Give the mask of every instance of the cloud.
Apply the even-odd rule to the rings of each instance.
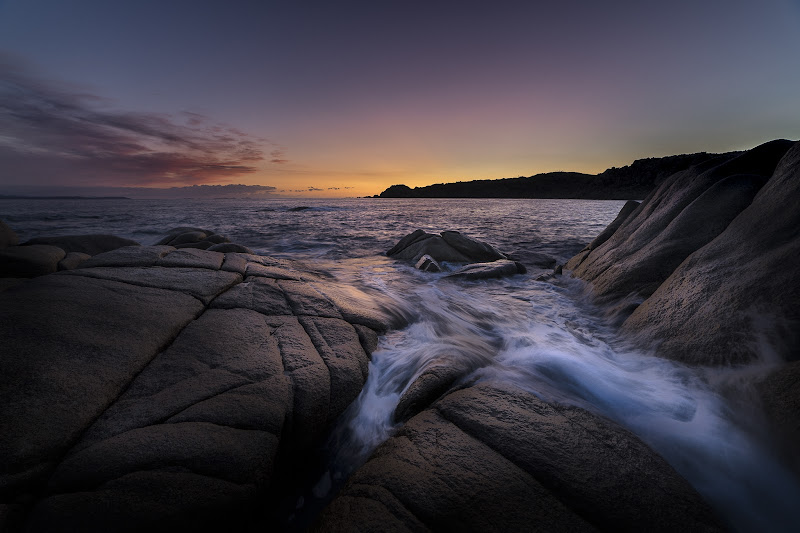
[[[105,101],[100,97],[65,88],[61,85],[39,79],[18,61],[0,54],[0,162],[7,180],[20,184],[145,185],[183,185],[224,181],[257,171],[255,164],[266,159],[257,139],[236,129],[213,123],[203,115],[185,112],[175,116],[163,114],[113,111],[104,108]],[[282,150],[274,150],[272,162],[285,162]]]
[[[270,163],[281,164],[285,164],[289,162],[289,160],[285,158],[285,149],[275,149],[270,152],[271,160],[270,158]]]

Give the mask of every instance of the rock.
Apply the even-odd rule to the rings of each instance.
[[[258,504],[258,491],[254,485],[242,485],[184,471],[161,471],[136,472],[108,482],[95,490],[53,495],[37,504],[30,514],[27,531],[53,531],[64,530],[100,533],[110,531],[124,532],[177,530],[188,528],[197,531],[245,530],[251,526],[252,508]]]
[[[372,523],[396,524],[400,530],[529,531],[532,524],[541,531],[649,530],[717,530],[721,528],[708,506],[680,475],[630,432],[579,408],[550,405],[530,394],[507,385],[482,383],[451,393],[413,418],[381,447],[352,476],[320,518],[320,530],[362,530]]]
[[[428,256],[436,262],[459,262],[463,263],[493,261],[499,259],[506,259],[507,256],[497,251],[490,245],[468,237],[456,231],[442,231],[441,236],[426,233],[422,230],[417,230],[404,237],[386,253],[391,258],[410,260],[416,263],[424,256]]]
[[[58,264],[66,255],[63,249],[53,246],[41,244],[20,246],[11,246],[0,250],[0,277],[34,277],[58,271]]]
[[[598,295],[621,297],[634,292],[644,297],[650,296],[670,275],[684,259],[719,235],[742,210],[749,205],[765,180],[757,176],[747,175],[735,175],[717,181],[676,215],[664,229],[634,252],[621,261],[609,266],[603,273],[592,279],[593,288]]]
[[[200,300],[206,305],[219,294],[241,281],[241,276],[236,273],[224,271],[216,271],[199,268],[170,268],[157,266],[149,267],[103,267],[85,268],[81,268],[62,272],[58,275],[84,276],[118,281],[138,286],[159,288],[182,292],[190,295]]]
[[[4,377],[0,385],[0,400],[3,406],[3,430],[0,434],[0,495],[5,502],[12,495],[35,491],[69,449],[94,421],[125,389],[131,381],[180,330],[202,310],[202,304],[196,298],[174,291],[134,286],[116,281],[93,279],[82,276],[57,274],[39,278],[14,290],[4,292],[0,298],[0,372]]]
[[[360,324],[384,334],[387,330],[401,328],[408,324],[405,317],[396,312],[391,300],[382,293],[372,292],[368,294],[356,288],[327,281],[325,282],[316,281],[309,284],[334,305],[344,319],[353,324]]]
[[[216,270],[220,269],[225,258],[224,254],[217,252],[190,248],[188,249],[179,249],[169,252],[160,258],[156,263],[156,266],[202,268],[206,268]]]
[[[357,323],[352,323],[353,326],[358,335],[361,344],[366,354],[369,356],[377,349],[379,340],[377,332],[371,328]]]
[[[81,264],[92,257],[88,254],[79,252],[68,252],[62,260],[58,264],[58,270],[70,270],[76,268]]]
[[[19,285],[29,280],[27,278],[14,278],[0,277],[0,292],[10,289]]]
[[[759,381],[756,385],[764,411],[772,426],[772,432],[777,438],[778,447],[796,471],[800,471],[800,457],[797,452],[800,441],[800,361],[795,360],[774,370]]]
[[[486,263],[478,263],[467,265],[444,277],[452,279],[457,278],[470,280],[487,279],[496,278],[513,275],[526,272],[525,267],[519,263],[505,259],[495,261]]]
[[[570,259],[566,266],[569,270],[573,270],[578,267],[585,257],[589,255],[589,252],[602,244],[610,238],[622,224],[639,206],[640,202],[630,200],[625,203],[620,211],[613,221],[588,245],[577,255]]]
[[[201,241],[185,243],[175,245],[176,248],[181,249],[197,249],[204,250],[208,249],[214,245],[211,242],[206,240]]]
[[[224,309],[239,308],[251,309],[267,315],[291,315],[292,311],[282,291],[275,280],[267,278],[251,277],[244,282],[236,285],[213,300],[211,307]]]
[[[488,262],[506,258],[506,256],[500,253],[490,245],[468,237],[456,231],[445,231],[440,234],[445,242],[467,257],[474,262]]]
[[[800,194],[800,143],[795,143],[781,160],[774,173],[748,206],[712,240],[697,250],[673,270],[652,295],[643,302],[623,324],[622,331],[647,343],[657,345],[657,354],[693,364],[735,364],[748,362],[762,356],[759,346],[767,348],[786,360],[796,359],[800,349],[800,331],[796,326],[800,304],[800,269],[794,267],[800,254],[800,240],[796,237],[800,216],[795,200]],[[734,177],[736,184],[747,179]]]
[[[571,260],[567,266],[574,267],[573,274],[591,283],[595,294],[607,298],[624,297],[634,292],[646,297],[653,293],[685,258],[717,237],[737,215],[747,207],[764,181],[772,175],[778,162],[792,145],[790,141],[772,141],[734,157],[717,158],[675,174],[666,180],[625,219],[607,240],[586,254],[582,261]]]
[[[547,269],[554,268],[557,262],[555,258],[547,254],[539,252],[532,252],[526,256],[526,261],[536,267],[541,268]]]
[[[19,244],[19,239],[16,233],[4,222],[0,219],[0,249],[6,248],[10,246],[15,246]]]
[[[226,237],[222,235],[214,234],[207,235],[206,240],[215,244],[218,244],[227,243],[231,241]]]
[[[227,253],[230,252],[235,252],[253,254],[254,252],[249,248],[245,246],[233,243],[229,243],[221,243],[215,244],[207,249],[211,250],[211,251]]]
[[[213,234],[213,232],[204,229],[192,227],[176,227],[168,231],[164,237],[154,244],[154,245],[158,246],[162,245],[166,245],[177,237],[182,234],[189,233],[202,233],[207,236]]]
[[[79,252],[92,256],[124,247],[131,246],[139,246],[139,243],[133,240],[112,235],[102,234],[92,234],[88,235],[81,235],[38,237],[27,241],[24,245],[43,244],[59,247],[68,253],[73,252]]]
[[[84,262],[80,266],[80,268],[108,267],[117,266],[126,266],[130,267],[139,266],[143,267],[154,266],[166,255],[176,249],[171,246],[136,246],[134,247],[125,247],[121,248],[95,256]]]
[[[415,268],[423,271],[436,273],[437,272],[441,272],[442,269],[435,259],[428,255],[424,255],[416,262]]]
[[[410,260],[415,263],[424,255],[428,255],[434,258],[439,262],[458,262],[465,263],[470,262],[469,258],[451,246],[440,236],[433,235],[433,236],[418,240],[391,256],[396,259]]]
[[[420,229],[418,229],[413,232],[409,234],[404,237],[394,246],[387,252],[387,256],[393,256],[407,247],[411,244],[420,240],[427,238],[433,237],[433,235],[427,233]]]
[[[457,379],[468,373],[448,357],[428,365],[422,372],[408,387],[402,395],[394,412],[394,421],[403,422],[425,409],[451,388]]]
[[[375,350],[378,335],[365,325],[347,323],[338,309],[357,305],[336,293],[359,294],[337,286],[330,298],[305,281],[241,276],[252,265],[291,272],[291,263],[266,257],[154,246],[121,248],[87,260],[108,265],[71,270],[34,279],[0,295],[0,423],[0,502],[0,521],[13,514],[13,527],[24,531],[72,530],[89,531],[161,529],[191,525],[199,530],[254,530],[268,524],[283,494],[289,494],[332,424],[361,391],[368,372],[369,358],[364,348]],[[323,276],[297,271],[324,289]],[[368,307],[343,314],[370,316]]]

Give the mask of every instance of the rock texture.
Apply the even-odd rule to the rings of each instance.
[[[140,531],[191,527],[196,530],[244,529],[268,525],[276,490],[289,483],[332,422],[358,394],[366,378],[369,356],[364,347],[375,349],[376,329],[385,330],[391,325],[378,306],[352,309],[355,289],[348,287],[349,300],[325,285],[325,277],[267,257],[161,246],[129,246],[93,256],[74,269],[33,279],[0,293],[0,450],[0,521],[27,531]]]
[[[796,200],[800,195],[800,143],[773,141],[721,162],[714,160],[672,176],[619,225],[607,241],[567,262],[573,274],[590,282],[597,296],[615,300],[633,293],[643,301],[623,323],[622,330],[656,346],[659,354],[693,364],[744,363],[757,358],[759,340],[773,345],[784,359],[796,359],[800,345],[800,272],[798,268],[800,214]]]
[[[800,143],[773,141],[731,158],[713,160],[671,177],[626,218],[605,242],[579,254],[566,264],[573,274],[592,283],[593,291],[602,298],[618,298],[632,292],[636,297],[620,328],[639,345],[653,346],[657,354],[695,365],[739,365],[759,361],[775,365],[772,371],[755,386],[773,430],[770,438],[782,442],[786,456],[798,469],[797,450],[800,445],[800,389],[798,385],[800,352],[800,258]]]
[[[410,260],[417,263],[424,255],[428,255],[438,262],[460,262],[464,263],[492,261],[507,258],[490,245],[473,239],[455,231],[446,231],[438,235],[426,233],[422,230],[417,230],[403,238],[387,252],[387,256],[399,259]]]
[[[350,479],[319,520],[318,531],[593,531],[600,530],[657,531],[718,531],[717,519],[683,478],[633,435],[619,427],[582,409],[551,405],[523,391],[504,384],[482,383],[451,393],[409,420],[395,436],[386,441]]]

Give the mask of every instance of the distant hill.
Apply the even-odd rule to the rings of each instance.
[[[719,154],[703,152],[655,158],[640,159],[624,167],[613,167],[597,175],[571,172],[550,172],[527,177],[462,181],[411,188],[405,185],[393,185],[374,197],[387,198],[559,198],[582,199],[641,199],[672,174],[717,157],[731,157],[738,152]]]

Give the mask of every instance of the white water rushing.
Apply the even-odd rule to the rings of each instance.
[[[394,420],[394,411],[404,391],[431,364],[444,362],[459,367],[462,382],[480,380],[503,380],[548,401],[581,407],[622,424],[658,452],[712,504],[729,526],[738,531],[794,531],[800,522],[800,482],[774,454],[769,439],[763,436],[757,409],[747,409],[752,377],[772,367],[769,360],[737,369],[695,369],[630,348],[619,341],[599,308],[593,306],[581,281],[564,279],[557,285],[534,281],[528,276],[481,282],[455,282],[415,271],[406,271],[409,280],[392,288],[381,283],[383,291],[389,291],[412,319],[408,328],[388,334],[373,355],[369,377],[360,396],[343,415],[329,442],[331,457],[329,468],[312,492],[323,499],[401,425]],[[735,410],[729,398],[739,396]]]

